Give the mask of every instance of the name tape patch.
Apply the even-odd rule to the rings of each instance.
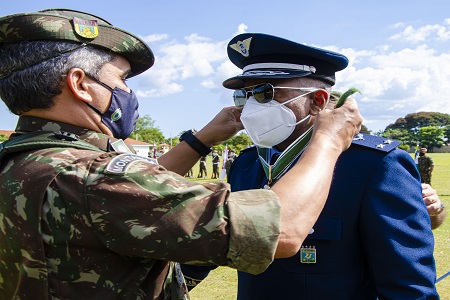
[[[117,156],[110,161],[106,167],[105,172],[105,173],[110,174],[126,174],[127,171],[132,164],[136,162],[145,162],[153,164],[158,164],[156,159],[150,158],[145,157],[134,154],[122,154]]]

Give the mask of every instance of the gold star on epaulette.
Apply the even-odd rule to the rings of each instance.
[[[386,140],[382,142],[385,144],[391,144],[393,141],[389,139]]]
[[[230,44],[229,47],[240,53],[245,57],[248,57],[250,53],[250,44],[252,37],[248,38],[243,41],[238,41],[234,44]]]
[[[379,144],[375,147],[382,149],[386,146],[382,144]]]

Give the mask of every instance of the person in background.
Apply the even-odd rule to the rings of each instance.
[[[194,177],[193,176],[193,169],[191,169],[193,168],[189,169],[186,175],[185,176],[185,177],[190,178]]]
[[[233,162],[235,157],[234,152],[235,151],[230,151],[228,154],[227,160],[226,160],[225,165],[226,175],[228,179],[228,177],[229,171],[231,166]]]
[[[414,160],[417,168],[419,168],[419,162],[418,162],[420,150],[419,147],[419,145],[416,145],[414,155]]]
[[[205,155],[201,157],[199,163],[199,172],[197,178],[207,178],[207,164],[206,162],[207,156]]]
[[[388,299],[439,299],[435,285],[436,273],[433,253],[434,241],[430,222],[421,192],[420,178],[410,154],[396,147],[401,143],[381,137],[361,133],[355,136],[351,147],[341,155],[336,166],[328,199],[323,210],[297,253],[289,258],[275,259],[263,273],[254,275],[247,272],[238,271],[238,300],[293,299],[359,299],[363,300]],[[316,126],[317,116],[332,109],[325,109],[335,81],[335,72],[342,70],[348,65],[348,59],[344,55],[298,43],[275,36],[258,33],[244,33],[235,37],[229,42],[227,50],[230,60],[244,72],[223,82],[226,88],[235,90],[234,95],[235,104],[243,109],[240,120],[255,145],[242,151],[232,164],[228,180],[233,192],[259,188],[271,188],[290,173],[285,173],[310,147],[310,135]],[[209,272],[184,264],[182,270],[192,283],[196,284]],[[296,195],[293,185],[284,192]],[[314,175],[317,180],[321,180],[321,175]]]
[[[49,9],[37,12],[21,13],[0,17],[0,97],[11,112],[19,116],[15,132],[0,148],[0,296],[6,299],[189,299],[188,292],[178,262],[223,265],[255,274],[262,272],[277,257],[290,257],[298,250],[324,205],[336,162],[360,128],[362,120],[355,101],[350,101],[341,108],[319,114],[310,147],[296,165],[269,190],[255,189],[251,191],[231,192],[229,184],[218,182],[201,184],[182,177],[201,157],[210,153],[212,147],[230,138],[242,129],[240,108],[226,107],[198,132],[189,129],[181,135],[179,144],[156,160],[136,155],[123,141],[132,131],[138,118],[138,99],[125,80],[149,70],[154,63],[154,56],[149,46],[138,37],[92,14],[68,9]],[[288,188],[296,191],[295,196],[285,193]]]
[[[213,150],[212,155],[212,174],[211,179],[216,179],[220,178],[219,169],[220,161],[220,157],[217,151],[218,150]]]
[[[433,159],[429,156],[427,154],[427,148],[421,148],[419,154],[418,161],[418,165],[419,171],[421,178],[421,182],[424,183],[431,185],[432,171],[433,173],[434,167],[434,163]]]

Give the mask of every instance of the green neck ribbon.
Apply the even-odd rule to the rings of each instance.
[[[292,165],[305,149],[309,143],[313,132],[313,127],[311,127],[284,150],[275,162],[271,166],[271,148],[263,148],[257,147],[258,155],[265,173],[268,180],[268,186],[275,180],[279,179],[289,168]]]

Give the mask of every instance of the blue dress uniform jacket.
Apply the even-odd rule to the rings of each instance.
[[[429,218],[421,194],[420,178],[414,162],[408,153],[397,148],[398,143],[379,137],[359,134],[351,147],[341,155],[337,163],[329,197],[323,210],[301,250],[294,257],[283,259],[276,259],[264,273],[257,275],[239,272],[238,300],[261,299],[308,299],[332,300],[362,299],[439,299],[435,286],[436,275],[433,254],[434,241]],[[231,167],[229,181],[233,191],[261,188],[267,181],[255,147],[242,151]]]

